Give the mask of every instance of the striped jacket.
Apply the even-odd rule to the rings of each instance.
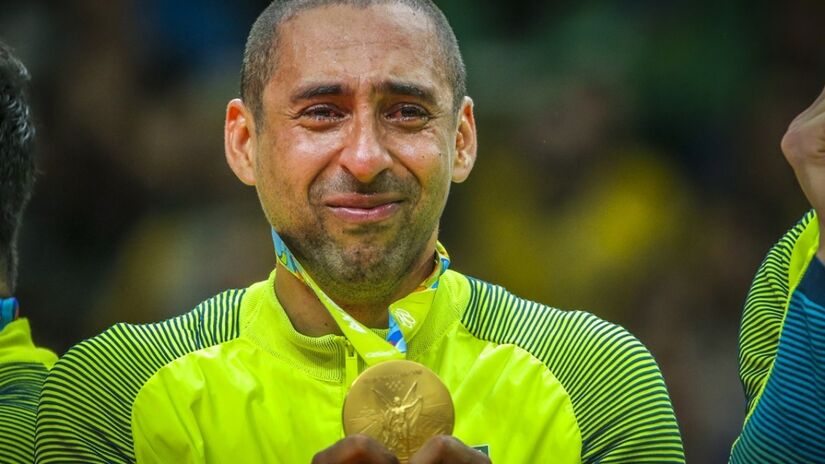
[[[747,298],[740,329],[739,344],[740,375],[747,400],[747,415],[742,432],[733,447],[730,462],[734,464],[825,463],[825,269],[815,256],[819,243],[818,221],[812,211],[804,217],[771,249],[759,269]]]
[[[342,336],[307,337],[295,331],[274,294],[274,271],[268,280],[245,289],[223,292],[181,317],[150,325],[120,324],[72,348],[55,366],[45,383],[38,415],[36,458],[41,463],[222,462],[307,463],[315,453],[342,438],[341,408],[346,392],[345,369],[351,355]],[[407,358],[425,365],[438,374],[451,392],[456,412],[454,435],[467,444],[488,453],[496,464],[536,462],[571,463],[683,463],[684,455],[679,431],[659,368],[646,348],[625,330],[585,312],[562,311],[516,297],[500,287],[448,270],[442,277],[432,307],[419,331],[408,341]]]

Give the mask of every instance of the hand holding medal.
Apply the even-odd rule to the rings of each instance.
[[[353,435],[345,438],[315,455],[311,464],[397,464],[401,461],[376,440],[365,435]],[[431,464],[452,463],[487,464],[491,462],[487,456],[465,445],[453,436],[439,435],[430,438],[415,455],[410,458],[409,464]]]
[[[407,462],[432,436],[452,434],[454,420],[454,407],[448,390],[437,376],[423,365],[405,360],[396,360],[378,364],[364,371],[355,381],[346,398],[343,409],[343,424],[346,435],[364,434],[378,440],[402,462]]]

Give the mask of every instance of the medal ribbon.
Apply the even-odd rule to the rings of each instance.
[[[327,295],[303,268],[274,229],[272,229],[272,236],[278,261],[287,270],[311,289],[336,322],[342,332],[362,358],[369,366],[392,359],[404,359],[407,349],[406,340],[410,339],[420,326],[429,311],[436,293],[441,275],[448,269],[450,262],[447,252],[440,243],[436,243],[436,264],[433,273],[410,294],[388,306],[389,318],[389,331],[386,341],[357,321]]]
[[[15,297],[8,298],[0,298],[0,331],[7,325],[19,317],[19,304]]]

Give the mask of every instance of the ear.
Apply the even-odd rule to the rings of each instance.
[[[476,127],[473,110],[473,102],[471,98],[465,96],[458,118],[458,126],[456,131],[455,148],[455,156],[453,160],[452,179],[453,182],[460,183],[467,179],[474,165],[476,159],[477,145],[477,140]]]
[[[254,121],[251,112],[239,98],[230,101],[227,106],[225,122],[225,156],[230,167],[237,177],[246,185],[255,185],[255,169],[256,137]]]

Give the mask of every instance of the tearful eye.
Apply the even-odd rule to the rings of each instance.
[[[330,106],[323,105],[321,106],[314,106],[309,108],[302,113],[302,116],[318,121],[331,121],[339,119],[344,115],[340,111]]]
[[[299,122],[301,126],[314,131],[332,129],[336,127],[347,117],[346,113],[336,106],[328,104],[321,104],[311,106],[300,112],[295,117]]]
[[[393,107],[386,115],[387,119],[391,121],[407,127],[415,127],[423,125],[430,120],[431,116],[427,110],[417,105],[406,104]]]

